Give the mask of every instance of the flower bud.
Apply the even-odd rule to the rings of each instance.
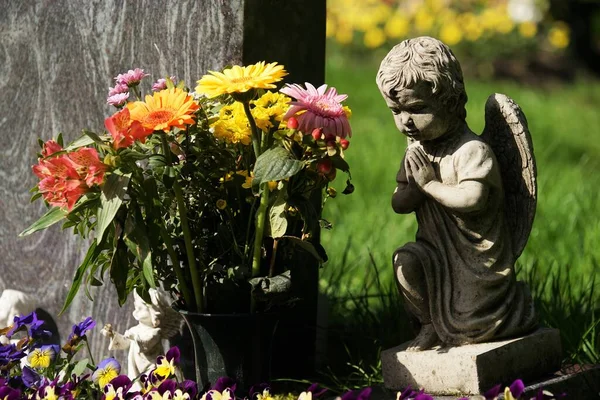
[[[328,158],[324,158],[317,163],[317,170],[320,174],[325,175],[329,174],[333,168],[333,166],[332,161]]]
[[[341,147],[344,151],[345,150],[349,147],[350,142],[346,139],[341,139],[340,142]]]
[[[290,129],[296,130],[297,129],[299,125],[298,120],[294,117],[290,117],[287,122],[287,128]]]
[[[312,136],[315,141],[320,140],[322,136],[322,128],[316,128],[311,132]]]
[[[335,179],[336,175],[336,171],[337,171],[335,167],[332,167],[331,171],[327,174],[326,175],[326,176],[329,181],[333,181]]]

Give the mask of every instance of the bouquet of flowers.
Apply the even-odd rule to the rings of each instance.
[[[290,84],[278,91],[273,90],[287,73],[282,65],[261,62],[246,67],[234,66],[219,72],[211,71],[199,80],[193,94],[175,77],[160,78],[152,87],[153,92],[142,97],[142,81],[148,75],[140,68],[118,75],[107,101],[118,110],[105,120],[105,133],[87,132],[66,146],[61,137],[43,142],[37,165],[32,168],[41,181],[33,188],[33,199],[42,198],[51,209],[20,235],[27,235],[61,221],[76,234],[90,239],[89,249],[75,276],[64,307],[68,306],[81,286],[102,285],[106,273],[114,283],[121,305],[133,289],[146,300],[149,289],[161,284],[175,295],[181,308],[199,312],[247,312],[268,309],[273,298],[280,300],[289,289],[290,254],[305,253],[320,262],[327,258],[318,241],[318,231],[322,222],[320,213],[325,200],[337,194],[331,184],[339,170],[348,174],[343,193],[352,193],[348,163],[343,159],[352,133],[348,121],[351,111],[341,103],[348,96],[338,94],[334,87]]]

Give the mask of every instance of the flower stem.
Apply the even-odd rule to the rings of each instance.
[[[256,226],[254,248],[252,262],[252,277],[256,277],[260,274],[261,258],[261,252],[265,227],[266,217],[266,213],[269,201],[269,192],[268,183],[261,184],[262,190],[259,206],[256,215]]]
[[[195,306],[194,299],[186,283],[186,279],[182,269],[176,252],[173,247],[171,239],[166,230],[164,224],[160,223],[159,227],[161,236],[164,242],[167,252],[171,259],[173,266],[175,272],[177,277],[179,289],[184,299],[185,304],[190,307],[190,311],[195,311]]]
[[[244,101],[243,104],[245,113],[249,122],[252,134],[252,143],[256,159],[260,156],[261,152],[261,146],[259,134],[257,128],[256,123],[251,113],[249,101]]]
[[[197,312],[203,312],[203,294],[201,278],[196,265],[196,261],[191,237],[187,215],[187,208],[183,196],[183,192],[176,178],[173,184],[173,188],[175,195],[180,218],[181,226],[183,232],[187,259],[192,281],[192,287],[194,292],[195,304]],[[165,134],[160,135],[164,154],[166,159],[167,165],[171,166],[171,152]],[[188,303],[188,307],[193,307],[192,303]]]
[[[192,285],[194,293],[197,311],[202,312],[204,311],[203,302],[202,282],[196,263],[189,225],[187,215],[187,208],[184,201],[182,190],[178,181],[174,181],[173,187],[177,201],[181,224],[184,237],[187,258],[192,280]]]
[[[90,362],[91,360],[92,365],[96,366],[96,364],[93,357],[90,346],[88,341],[86,337],[85,341],[89,357],[90,357]]]

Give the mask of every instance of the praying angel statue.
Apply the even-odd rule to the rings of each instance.
[[[182,317],[170,306],[171,301],[167,292],[161,289],[149,289],[149,295],[152,303],[147,303],[134,291],[134,310],[132,314],[138,324],[126,330],[123,335],[114,331],[109,323],[103,328],[102,334],[110,338],[109,350],[120,350],[129,349],[128,358],[128,377],[135,380],[141,373],[146,373],[155,366],[156,358],[160,355],[164,355],[169,349],[168,339],[178,334],[182,324]]]
[[[529,238],[536,207],[536,170],[531,139],[526,119],[518,105],[504,94],[492,94],[485,105],[485,129],[480,136],[472,132],[466,122],[466,95],[461,68],[450,48],[440,41],[430,37],[420,37],[403,41],[392,49],[382,61],[376,80],[381,93],[393,115],[396,126],[407,137],[409,142],[396,177],[397,186],[392,196],[392,207],[399,215],[415,212],[418,224],[416,240],[397,249],[392,257],[395,275],[406,309],[421,323],[420,333],[408,346],[406,351],[421,351],[440,345],[462,345],[524,335],[538,327],[532,299],[526,284],[516,281],[514,265]]]

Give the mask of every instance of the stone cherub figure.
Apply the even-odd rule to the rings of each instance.
[[[491,95],[486,104],[486,124],[482,136],[475,135],[465,122],[467,97],[460,65],[450,49],[436,38],[420,37],[403,41],[394,47],[383,60],[377,75],[377,84],[394,117],[397,128],[408,137],[409,142],[397,176],[397,187],[392,197],[392,208],[399,214],[416,213],[418,228],[415,241],[398,248],[393,255],[393,264],[398,284],[408,311],[420,321],[421,329],[415,340],[408,346],[407,351],[425,350],[439,344],[460,345],[516,336],[532,331],[537,325],[531,296],[525,284],[516,281],[514,265],[529,236],[536,206],[536,171],[531,140],[526,120],[519,107],[509,98],[500,94]]]
[[[110,339],[109,350],[123,350],[129,348],[128,359],[128,377],[133,379],[153,368],[157,357],[165,354],[169,349],[168,339],[178,334],[182,324],[182,317],[170,307],[171,300],[167,292],[150,288],[149,292],[151,303],[147,303],[134,291],[134,310],[132,314],[138,324],[126,330],[123,335],[113,331],[111,325],[107,324],[101,332]]]

